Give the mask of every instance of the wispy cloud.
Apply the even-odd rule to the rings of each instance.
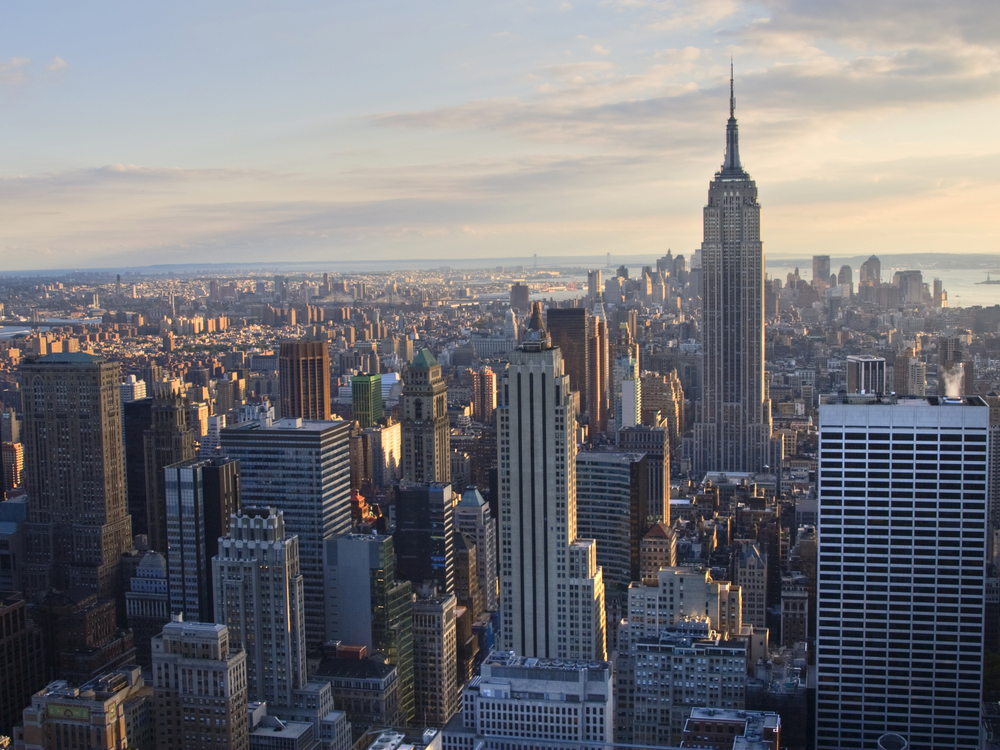
[[[67,69],[70,65],[61,57],[55,56],[46,67],[47,70],[51,72],[58,72]]]
[[[0,84],[18,84],[24,82],[27,78],[28,73],[27,68],[31,61],[26,57],[13,57],[5,61],[0,61]]]

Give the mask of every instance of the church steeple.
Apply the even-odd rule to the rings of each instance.
[[[722,170],[723,176],[736,176],[743,177],[747,174],[743,170],[739,155],[738,134],[738,128],[735,116],[735,101],[733,68],[731,60],[730,96],[730,115],[727,125],[727,144],[725,158]]]

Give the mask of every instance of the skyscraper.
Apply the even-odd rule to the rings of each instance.
[[[819,417],[819,530],[816,745],[820,750],[873,747],[880,735],[892,731],[909,739],[912,748],[970,748],[978,745],[983,646],[989,408],[978,396],[954,400],[847,396],[821,406]]]
[[[708,204],[704,210],[704,239],[701,249],[704,293],[702,306],[703,346],[703,398],[700,421],[696,424],[693,463],[696,476],[711,471],[759,471],[769,464],[771,429],[770,405],[764,390],[764,263],[756,185],[743,168],[739,157],[738,132],[731,78],[730,116],[727,126],[727,145],[724,164],[709,186]]]
[[[415,714],[417,725],[443,727],[459,708],[459,687],[457,683],[456,620],[456,598],[453,593],[440,595],[418,596],[413,603],[413,643]]]
[[[244,506],[274,507],[284,511],[287,532],[298,536],[301,568],[305,581],[306,635],[309,648],[318,648],[325,639],[323,565],[323,541],[351,529],[349,440],[350,422],[280,419],[268,427],[256,422],[239,423],[222,431],[222,450],[228,457],[240,461],[242,502]]]
[[[441,367],[430,351],[424,347],[404,371],[402,397],[403,418],[402,425],[402,449],[403,457],[402,476],[405,481],[420,483],[450,483],[450,432],[447,411],[447,386],[442,376]]]
[[[280,410],[281,417],[315,420],[329,420],[331,416],[330,361],[327,345],[322,341],[302,340],[282,343],[280,348],[279,363]]]
[[[381,375],[377,373],[356,375],[351,378],[352,406],[352,416],[362,429],[376,425],[383,415],[382,390]]]
[[[491,514],[489,506],[475,487],[469,487],[463,493],[454,511],[454,530],[465,535],[476,545],[477,576],[479,580],[479,586],[483,593],[485,609],[491,612],[498,611],[497,529],[497,521]]]
[[[813,268],[812,285],[819,291],[826,289],[829,285],[831,273],[830,259],[830,255],[817,255],[812,257]]]
[[[22,716],[21,711],[31,700],[31,694],[43,687],[46,679],[42,632],[26,614],[26,604],[23,596],[18,592],[0,591],[0,621],[6,626],[0,633],[0,652],[5,655],[0,661],[0,736],[9,736],[14,725],[20,723]]]
[[[124,452],[128,509],[132,519],[132,530],[134,535],[148,534],[146,473],[145,464],[145,431],[152,426],[152,397],[147,397],[139,400],[122,404],[124,440]]]
[[[181,747],[197,750],[247,750],[249,744],[246,651],[230,646],[229,630],[225,625],[193,622],[186,624],[178,614],[153,641],[153,678],[158,750],[172,750]]]
[[[189,400],[181,394],[173,381],[154,384],[151,408],[152,423],[144,433],[145,468],[147,511],[147,532],[151,549],[167,554],[167,518],[164,467],[194,458],[196,453],[193,431],[189,424]]]
[[[455,501],[450,484],[416,484],[402,483],[396,489],[395,513],[396,523],[394,538],[397,573],[404,579],[412,582],[416,586],[420,584],[433,584],[442,593],[454,593],[454,574],[453,519]]]
[[[586,395],[588,391],[590,358],[589,354],[588,323],[589,314],[586,308],[560,308],[550,307],[546,313],[546,324],[554,347],[558,347],[561,351],[566,374],[569,378],[570,388],[580,394],[580,411],[586,413],[588,406]]]
[[[169,592],[171,613],[182,612],[186,620],[212,622],[215,610],[212,588],[212,559],[219,550],[219,538],[229,533],[230,516],[240,510],[240,462],[221,457],[193,459],[164,468],[165,480]]]
[[[400,683],[399,702],[404,714],[411,719],[414,715],[412,587],[410,581],[398,581],[396,577],[393,537],[381,535],[344,534],[324,542],[324,576],[327,588],[326,606],[327,640],[338,640],[347,645],[360,646],[383,653],[397,667]]]
[[[502,385],[502,404],[498,410],[498,443],[501,544],[501,597],[504,649],[527,657],[585,659],[605,659],[604,585],[593,540],[576,539],[576,448],[575,429],[578,394],[572,391],[559,348],[554,348],[541,317],[541,306],[537,302],[521,347],[510,354],[510,365]]]
[[[886,393],[886,363],[884,358],[867,355],[847,355],[847,392],[855,394],[881,394]]]
[[[585,451],[577,453],[576,462],[577,484],[577,521],[578,531],[597,542],[598,562],[602,569],[607,596],[612,587],[624,593],[632,581],[640,580],[640,542],[651,526],[649,522],[651,514],[659,512],[649,502],[649,480],[646,456],[641,453]]]
[[[228,626],[232,644],[247,651],[248,697],[255,701],[265,701],[272,707],[293,705],[293,692],[305,686],[306,668],[303,577],[300,572],[298,538],[287,535],[282,511],[271,508],[246,508],[232,515],[228,536],[220,540],[219,553],[212,561],[214,585],[214,621]]]
[[[641,413],[642,409],[639,355],[639,346],[632,341],[629,329],[623,322],[619,329],[619,337],[611,381],[612,394],[611,405],[613,418],[612,427],[616,440],[621,429],[635,426],[641,423]]]
[[[51,354],[21,365],[24,422],[23,438],[25,450],[28,517],[24,527],[24,586],[29,596],[53,588],[64,588],[81,585],[96,591],[101,598],[117,599],[122,590],[121,556],[132,548],[131,520],[127,510],[117,364],[87,353]]]
[[[526,313],[530,309],[529,302],[530,288],[525,284],[518,282],[511,285],[510,296],[510,305],[513,310],[519,313]]]

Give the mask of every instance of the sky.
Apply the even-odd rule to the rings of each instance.
[[[689,253],[699,246],[708,184],[723,160],[732,58],[741,156],[759,189],[762,237],[767,258],[912,252],[1000,253],[1000,50],[1000,9],[994,0],[822,0],[595,0],[488,1],[402,0],[94,2],[6,2],[0,27],[0,270],[140,266],[160,263],[377,260],[494,258]]]

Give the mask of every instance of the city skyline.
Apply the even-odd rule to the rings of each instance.
[[[278,254],[298,259],[501,256],[534,252],[553,256],[690,252],[698,243],[701,175],[716,162],[721,137],[705,125],[724,115],[729,58],[734,56],[742,120],[753,128],[753,161],[746,166],[764,186],[768,257],[871,252],[944,252],[973,245],[987,255],[1000,246],[984,209],[996,194],[996,148],[987,135],[996,114],[1000,57],[991,46],[994,15],[970,2],[957,9],[929,4],[907,14],[890,4],[851,4],[840,11],[789,4],[678,3],[632,0],[594,4],[556,2],[471,9],[447,4],[369,8],[301,3],[289,11],[260,3],[236,10],[178,5],[156,9],[63,6],[43,19],[35,7],[16,8],[0,36],[0,92],[8,115],[0,130],[9,147],[0,158],[0,186],[6,189],[0,245],[4,269],[115,266],[143,261],[265,260]]]

